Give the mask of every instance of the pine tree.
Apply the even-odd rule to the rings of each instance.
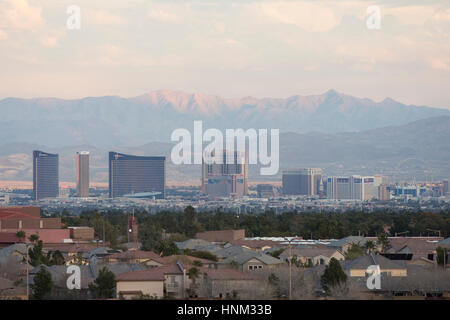
[[[89,291],[97,298],[111,298],[113,297],[116,285],[116,282],[114,273],[110,271],[106,266],[99,271],[99,274],[93,283],[89,284]]]
[[[53,288],[53,283],[51,274],[47,271],[45,267],[42,267],[36,275],[35,275],[33,279],[34,283],[31,285],[32,293],[32,298],[35,299],[39,300],[43,299],[51,293]]]
[[[347,279],[347,276],[341,266],[338,260],[334,258],[331,258],[329,263],[326,267],[324,273],[321,277],[321,283],[322,287],[328,296],[333,288],[345,287]]]

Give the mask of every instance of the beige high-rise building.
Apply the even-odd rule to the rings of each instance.
[[[76,157],[77,172],[76,175],[76,188],[78,197],[89,197],[89,152],[85,151],[80,151],[82,152],[77,152]]]
[[[217,152],[217,157],[221,159],[218,163],[214,162],[208,165],[203,158],[202,171],[202,193],[207,194],[210,199],[213,199],[219,197],[241,197],[248,194],[248,158],[246,152],[222,150]]]

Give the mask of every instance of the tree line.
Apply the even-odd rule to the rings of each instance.
[[[350,235],[377,236],[381,233],[386,233],[390,236],[395,236],[397,232],[409,236],[415,236],[438,235],[439,230],[442,237],[450,237],[450,211],[443,211],[436,213],[419,211],[392,212],[381,210],[372,212],[352,211],[338,213],[332,212],[299,212],[295,211],[278,214],[270,210],[262,214],[249,214],[228,213],[218,210],[207,212],[197,212],[194,208],[189,206],[180,212],[168,211],[151,214],[146,211],[134,211],[139,225],[139,239],[143,244],[148,243],[148,247],[165,244],[161,242],[164,234],[170,234],[179,241],[194,237],[196,233],[203,231],[234,229],[245,229],[247,237],[260,237],[269,236],[273,237],[298,236],[308,239],[342,238]],[[110,242],[112,247],[117,246],[122,242],[126,242],[127,236],[127,224],[129,213],[119,210],[112,210],[100,213],[94,210],[84,212],[77,216],[72,216],[68,213],[62,215],[62,221],[67,226],[89,226],[94,228],[96,237]]]

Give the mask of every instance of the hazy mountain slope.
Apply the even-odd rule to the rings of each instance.
[[[450,116],[442,116],[417,121],[401,126],[392,126],[355,133],[328,134],[316,132],[306,134],[284,133],[280,135],[280,173],[274,177],[260,177],[258,166],[250,166],[250,180],[279,179],[282,169],[304,167],[322,167],[325,174],[384,174],[395,179],[413,179],[424,180],[450,178]],[[167,180],[184,182],[190,180],[199,182],[201,171],[198,165],[174,166],[170,160],[170,153],[173,145],[169,143],[153,142],[137,147],[124,147],[98,148],[88,145],[53,148],[30,144],[9,144],[0,146],[0,180],[32,180],[32,164],[31,153],[33,149],[60,153],[60,175],[62,181],[75,181],[75,151],[89,150],[91,154],[91,181],[107,182],[107,151],[114,151],[142,155],[167,155]]]
[[[204,120],[204,128],[213,127],[223,130],[227,128],[278,128],[283,132],[305,133],[312,131],[331,133],[364,131],[384,126],[405,124],[412,121],[440,115],[450,115],[450,110],[403,105],[390,99],[377,103],[368,99],[359,99],[330,90],[323,95],[303,96],[293,96],[286,99],[275,99],[269,98],[259,99],[248,97],[240,99],[227,99],[211,95],[195,94],[173,91],[156,91],[137,97],[127,99],[118,97],[94,97],[72,100],[65,100],[52,98],[24,99],[11,98],[0,100],[0,135],[4,141],[17,142],[37,143],[54,147],[83,144],[92,144],[100,147],[140,145],[152,141],[170,141],[171,132],[179,127],[193,130],[193,120]]]

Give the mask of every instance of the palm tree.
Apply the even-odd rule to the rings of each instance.
[[[386,253],[391,247],[390,242],[386,233],[385,233],[378,235],[378,241],[377,241],[382,247],[381,251],[382,253]]]
[[[375,242],[371,240],[367,240],[365,244],[365,248],[367,249],[367,253],[369,253],[375,250],[376,246]]]
[[[29,236],[29,241],[33,243],[38,241],[39,240],[39,236],[35,234],[33,234]]]
[[[22,230],[18,231],[15,235],[19,240],[20,242],[24,242],[25,236],[26,238],[26,233]]]

